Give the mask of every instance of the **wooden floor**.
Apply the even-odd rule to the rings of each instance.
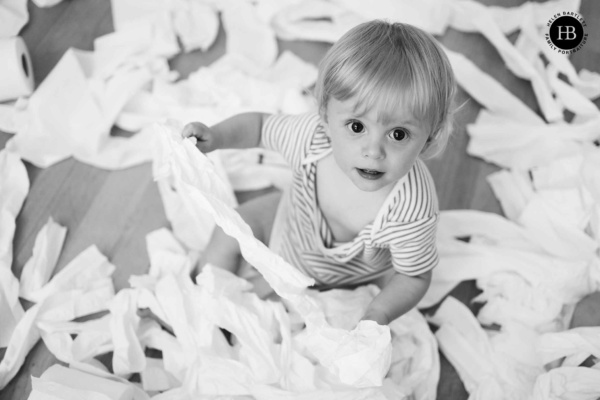
[[[168,224],[158,192],[151,178],[149,164],[114,172],[103,171],[69,159],[43,170],[27,165],[32,188],[18,218],[14,246],[13,271],[18,278],[24,265],[31,255],[35,236],[50,216],[68,228],[68,237],[57,268],[63,268],[76,254],[95,243],[117,268],[114,278],[116,288],[127,286],[128,275],[143,273],[147,270],[148,262],[145,246],[145,234]],[[66,0],[52,8],[40,9],[29,3],[30,21],[21,33],[31,53],[37,85],[44,79],[69,47],[92,50],[93,39],[113,31],[110,0]],[[457,102],[467,102],[458,115],[455,133],[445,154],[439,159],[428,162],[436,183],[442,209],[471,209],[501,213],[500,207],[485,179],[496,167],[466,155],[465,148],[468,140],[464,126],[474,120],[481,107],[460,90]],[[450,49],[463,53],[534,109],[538,109],[529,83],[515,77],[506,69],[495,49],[481,36],[450,30],[439,40]],[[26,400],[31,389],[30,376],[38,376],[56,360],[40,341],[30,353],[18,375],[0,394],[0,400]],[[581,12],[588,22],[589,41],[582,50],[571,57],[577,69],[600,70],[600,4],[592,0],[583,0]],[[221,30],[215,45],[204,54],[197,52],[176,56],[170,64],[185,77],[201,65],[207,65],[223,54],[225,33]],[[467,395],[453,368],[442,358],[442,373],[438,398],[449,400],[467,399]],[[323,43],[280,42],[281,49],[290,49],[309,61],[317,63],[330,46]],[[466,303],[477,291],[471,282],[460,284],[453,294]],[[514,6],[524,2],[520,0],[486,0],[481,2],[490,5]],[[0,132],[0,149],[11,136]]]

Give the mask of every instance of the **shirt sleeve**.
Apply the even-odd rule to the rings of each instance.
[[[275,114],[268,117],[263,126],[261,137],[261,146],[267,149],[274,150],[280,153],[287,161],[293,169],[299,168],[302,161],[308,153],[312,139],[320,122],[318,115],[313,113],[306,113],[297,115]]]
[[[412,276],[419,275],[428,271],[435,267],[439,261],[436,244],[436,235],[439,212],[437,197],[433,180],[426,166],[421,160],[417,160],[414,166],[404,179],[395,197],[395,201],[389,211],[381,230],[376,235],[378,242],[390,247],[393,268],[398,272]]]
[[[429,217],[404,224],[396,226],[394,230],[395,232],[394,239],[390,244],[393,268],[397,272],[412,276],[420,275],[432,269],[437,265],[439,261],[436,244],[436,232],[438,218],[439,214],[437,213]]]

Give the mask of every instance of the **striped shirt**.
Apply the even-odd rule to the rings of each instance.
[[[350,286],[366,283],[383,275],[391,268],[400,273],[412,276],[419,275],[435,267],[439,261],[435,243],[436,229],[439,212],[433,179],[424,163],[419,158],[409,171],[394,187],[386,199],[374,220],[362,229],[352,241],[340,243],[335,241],[325,218],[318,205],[316,194],[316,176],[317,162],[331,152],[331,145],[317,114],[285,115],[271,115],[265,122],[262,133],[262,147],[280,152],[293,168],[293,183],[282,198],[281,202],[287,202],[286,215],[281,216],[283,229],[277,232],[279,245],[277,250],[283,258],[316,280],[318,286],[323,288]]]

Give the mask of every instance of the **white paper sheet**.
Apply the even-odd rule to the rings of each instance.
[[[114,354],[112,360],[112,365],[114,373],[119,376],[125,376],[135,372],[141,372],[146,368],[144,351],[138,339],[137,332],[139,328],[140,320],[136,313],[137,309],[137,291],[130,289],[122,289],[115,297],[110,306],[111,316],[110,327],[112,335],[114,350]]]
[[[504,215],[511,221],[517,221],[525,207],[534,195],[534,191],[531,180],[527,172],[519,170],[502,170],[488,175],[486,179],[492,188],[494,194],[501,204]]]
[[[81,161],[103,168],[112,169],[131,166],[150,160],[149,136],[138,134],[129,139],[120,137],[109,137],[110,129],[119,112],[131,95],[140,89],[150,77],[135,71],[92,85],[89,80],[92,61],[89,54],[71,49],[67,51],[61,60],[31,97],[26,110],[20,113],[17,134],[5,147],[40,167],[46,167],[71,156]]]
[[[280,154],[260,148],[239,151],[234,149],[228,150],[219,150],[220,155],[229,180],[233,189],[237,191],[243,191],[256,190],[272,186],[274,186],[282,190],[286,188],[291,184],[292,178],[292,172],[290,167]]]
[[[417,26],[433,34],[443,34],[447,27],[452,10],[451,6],[452,2],[442,1],[424,1],[417,3],[409,1],[400,1],[378,0],[370,2],[367,8],[363,2],[352,0],[338,0],[331,2],[314,0],[298,2],[279,9],[273,17],[272,23],[275,30],[280,38],[288,40],[307,40],[333,42],[337,41],[346,31],[361,23],[374,19],[387,19],[393,22],[403,22]]]
[[[181,275],[190,273],[192,268],[193,256],[191,257],[177,240],[171,231],[165,228],[160,229],[149,233],[146,237],[147,251],[150,258],[150,268],[148,274],[155,277],[159,278],[167,274]]]
[[[533,347],[537,335],[524,326],[513,325],[504,327],[506,331],[498,332],[496,337],[492,331],[484,331],[470,311],[461,303],[452,297],[447,297],[431,319],[441,327],[435,332],[440,348],[456,369],[472,399],[487,399],[524,398],[530,393],[536,376],[543,372],[535,353],[529,350]]]
[[[572,304],[591,291],[598,290],[597,270],[598,266],[596,258],[589,253],[587,258],[573,259],[560,259],[546,249],[535,234],[495,215],[465,210],[441,213],[438,238],[438,247],[440,254],[440,265],[434,270],[432,285],[420,303],[421,307],[432,306],[441,300],[455,285],[464,280],[475,279],[484,292],[477,299],[487,302],[477,316],[483,324],[502,323],[517,320],[542,330],[564,329],[568,322],[564,319],[568,316],[562,312],[564,304]],[[470,244],[451,238],[471,236]]]
[[[0,151],[0,216],[2,219],[2,234],[0,242],[0,265],[4,268],[10,269],[12,261],[12,239],[14,232],[14,226],[11,230],[11,220],[12,225],[22,206],[24,200],[29,191],[29,181],[26,169],[19,156],[6,148]],[[11,141],[10,139],[7,146]]]
[[[29,190],[29,179],[24,165],[17,155],[3,148],[0,152],[0,274],[0,308],[3,318],[3,322],[0,326],[0,347],[5,347],[9,344],[10,338],[18,322],[23,317],[23,310],[18,300],[19,288],[19,282],[12,273],[13,249],[13,239],[16,226],[15,221]]]
[[[199,277],[199,287],[194,287],[186,276],[164,276],[156,287],[156,294],[176,335],[173,339],[181,343],[181,347],[168,345],[161,331],[154,331],[146,344],[162,350],[165,361],[163,375],[188,370],[183,384],[187,393],[232,395],[250,393],[258,399],[295,398],[346,398],[350,399],[379,398],[388,394],[393,398],[402,398],[413,393],[420,393],[420,399],[434,399],[439,371],[435,341],[421,315],[415,310],[395,322],[391,328],[394,336],[394,367],[382,388],[349,389],[345,386],[338,386],[323,369],[321,373],[306,357],[300,336],[291,343],[289,322],[280,304],[260,301],[251,291],[247,282],[224,271],[207,266]],[[364,287],[356,291],[335,291],[311,294],[327,311],[327,318],[341,325],[355,326],[361,315],[356,309],[365,309],[375,293],[371,288]],[[227,328],[235,337],[233,349],[224,343],[222,335],[214,330],[215,325]],[[179,366],[169,365],[172,351],[176,353]],[[173,398],[178,398],[181,389],[171,389]],[[271,386],[265,384],[281,374]],[[339,320],[340,314],[347,315],[345,322]],[[185,355],[181,353],[181,348],[186,348]]]
[[[165,391],[175,387],[177,382],[175,380],[169,373],[165,371],[163,362],[161,359],[151,358],[146,358],[146,368],[142,371],[141,376],[142,383],[144,391],[151,392]]]
[[[157,152],[153,166],[155,179],[168,179],[169,183],[180,193],[183,204],[192,216],[198,208],[205,210],[210,213],[226,232],[236,238],[242,238],[240,245],[243,253],[249,261],[259,258],[256,268],[266,265],[263,275],[282,297],[300,294],[313,281],[291,266],[282,259],[269,251],[266,246],[255,239],[250,229],[236,212],[222,200],[227,198],[228,190],[227,185],[219,179],[211,162],[197,150],[191,140],[183,140],[176,128],[164,126],[155,126],[158,141],[155,148]],[[279,264],[279,269],[272,267]]]
[[[61,366],[62,365],[53,365],[42,374],[39,379],[32,377],[33,381],[33,390],[53,395],[64,396],[68,393],[71,393],[73,389],[77,391],[85,391],[85,394],[81,393],[73,392],[74,395],[79,394],[79,399],[98,398],[105,398],[113,400],[133,400],[133,390],[131,386],[118,382],[106,379],[74,369]]]
[[[184,51],[191,51],[196,49],[207,50],[213,43],[218,33],[219,21],[217,13],[220,3],[209,1],[171,0],[161,0],[150,3],[138,0],[113,1],[112,11],[115,30],[120,34],[129,30],[131,34],[142,25],[152,32],[151,36],[143,40],[140,36],[140,41],[148,43],[147,49],[151,51],[170,48],[173,56],[179,50],[175,34],[180,39]]]
[[[589,99],[595,99],[600,93],[600,80],[598,74],[589,74],[587,70],[583,69],[578,73],[570,62],[567,55],[559,53],[546,44],[544,36],[547,30],[549,17],[567,10],[577,12],[580,8],[580,0],[556,0],[543,3],[531,2],[526,2],[516,7],[505,7],[489,6],[489,10],[499,28],[506,34],[512,33],[520,28],[519,42],[525,37],[527,43],[527,52],[522,54],[533,59],[540,60],[538,53],[542,53],[549,61],[548,66],[556,69],[566,76],[571,84],[583,95]]]
[[[69,367],[76,369],[83,372],[95,375],[99,377],[112,380],[123,383],[127,385],[132,389],[133,393],[133,400],[149,400],[150,396],[135,384],[132,383],[124,379],[114,375],[107,372],[102,368],[99,368],[90,363],[73,362],[75,363],[70,363]]]
[[[447,23],[468,31],[482,31],[517,75],[531,80],[547,120],[558,120],[563,107],[577,115],[573,122],[547,125],[540,117],[464,57],[448,51],[460,85],[486,109],[471,128],[471,154],[517,170],[490,178],[513,224],[496,216],[442,212],[439,234],[441,261],[423,304],[434,304],[462,279],[475,279],[484,293],[476,300],[486,302],[476,320],[459,307],[440,309],[440,340],[472,392],[471,398],[492,399],[509,394],[521,398],[542,398],[567,391],[575,398],[595,398],[596,370],[570,367],[596,347],[571,337],[566,345],[551,340],[546,351],[567,355],[566,364],[544,374],[536,354],[537,333],[565,329],[573,304],[584,295],[600,288],[600,263],[596,254],[600,231],[599,151],[591,142],[597,138],[598,112],[587,99],[600,95],[600,74],[575,71],[569,60],[536,39],[551,9],[579,9],[579,1],[565,0],[505,9],[486,9],[472,2],[407,4],[399,19],[420,20],[428,31],[445,29]],[[222,388],[263,398],[401,398],[411,396],[433,400],[439,366],[430,333],[417,312],[411,312],[390,326],[393,347],[390,373],[381,387],[345,390],[336,385],[342,382],[362,386],[381,381],[383,369],[356,370],[343,363],[343,336],[351,345],[366,344],[361,360],[370,360],[370,333],[387,344],[387,333],[364,323],[351,333],[353,314],[341,331],[313,297],[303,290],[310,282],[255,243],[244,243],[245,254],[308,322],[309,328],[296,339],[288,331],[285,313],[255,301],[236,279],[205,275],[204,283],[231,296],[215,293],[203,298],[185,275],[196,256],[173,243],[153,255],[151,250],[164,232],[148,238],[152,273],[132,280],[133,287],[112,303],[114,314],[95,323],[63,323],[73,316],[107,307],[112,295],[108,269],[83,255],[98,271],[81,280],[69,272],[58,276],[36,297],[39,302],[21,319],[15,281],[10,271],[11,243],[0,240],[1,277],[0,312],[11,310],[13,323],[20,321],[0,368],[0,388],[39,336],[37,326],[49,348],[61,359],[87,364],[92,356],[117,348],[115,360],[120,372],[147,370],[141,349],[147,346],[163,350],[163,363],[155,367],[171,377],[169,391],[155,398],[184,400],[193,389],[212,383],[211,391]],[[270,112],[308,109],[300,91],[312,83],[314,69],[302,68],[294,75],[307,77],[285,79],[292,66],[282,55],[270,69],[278,51],[267,21],[285,5],[205,2],[126,0],[112,3],[116,33],[99,39],[93,57],[68,52],[50,84],[18,112],[17,135],[8,145],[47,165],[70,155],[104,168],[117,168],[150,159],[147,146],[151,129],[130,139],[110,138],[106,132],[117,118],[134,131],[165,116],[213,123],[235,113],[259,106]],[[250,232],[230,221],[239,221],[220,202],[231,189],[212,185],[204,198],[182,182],[211,184],[212,165],[194,159],[195,148],[166,147],[185,162],[162,171],[171,178],[159,184],[182,197],[175,206],[194,216],[202,204],[235,236],[249,238]],[[289,19],[291,36],[304,34],[331,41],[369,15],[388,17],[391,3],[384,0],[367,4],[341,0],[334,3],[319,2],[321,11],[301,3]],[[165,58],[178,52],[176,33],[186,48],[209,46],[216,33],[214,9],[218,7],[224,11],[229,54],[214,65],[191,75],[189,80],[173,83],[177,75],[169,71]],[[0,223],[11,233],[25,194],[22,163],[16,185],[0,191]],[[156,323],[134,316],[138,307],[148,307],[174,328],[175,337],[160,329]],[[215,309],[210,322],[192,307],[200,298]],[[237,331],[237,346],[228,346],[216,323]],[[74,118],[61,125],[50,117],[66,104]],[[281,338],[279,358],[268,334],[270,325],[278,325]],[[65,85],[81,95],[75,104],[57,91]],[[513,47],[502,35],[520,27],[522,35]],[[206,24],[189,25],[189,17],[205,9]],[[259,39],[261,52],[249,53],[253,46],[243,44],[250,35]],[[332,22],[301,21],[305,15],[331,16]],[[500,332],[483,331],[478,323],[503,325]],[[236,5],[242,5],[254,22],[242,21]],[[318,27],[310,32],[293,31],[304,22]],[[188,249],[200,245],[175,233]],[[239,68],[240,54],[255,60]],[[255,330],[245,330],[239,316],[244,316]],[[49,153],[41,154],[34,144],[43,143]],[[420,364],[403,377],[409,362]],[[584,154],[576,168],[568,162]],[[460,236],[471,236],[469,244],[456,240]],[[556,79],[559,73],[567,76],[568,84]],[[486,18],[469,18],[474,10]],[[43,128],[55,132],[48,137],[41,133]],[[541,65],[540,51],[550,63]],[[280,386],[266,385],[278,377]],[[324,382],[334,388],[315,389]],[[533,183],[525,179],[532,168]],[[2,194],[18,194],[16,201]],[[232,312],[239,305],[244,313]]]
[[[155,76],[177,77],[177,71],[169,71],[166,59],[172,57],[179,51],[175,34],[169,34],[170,25],[164,26],[158,21],[151,21],[140,19],[127,24],[116,31],[99,37],[94,40],[93,64],[93,76],[102,79],[107,79],[116,74],[138,69],[146,70]]]
[[[540,376],[537,381],[531,399],[534,400],[542,400],[560,397],[566,400],[596,400],[600,394],[600,385],[597,384],[600,380],[600,370],[582,367],[564,367],[552,370]]]
[[[6,291],[4,287],[0,291],[0,315],[2,315],[3,322],[0,331],[0,347],[6,347],[9,345],[12,334],[19,321],[23,316],[24,312],[16,296],[8,297],[7,289]],[[12,280],[16,280],[10,271],[1,270],[6,272],[0,272],[0,279],[1,279],[8,283]]]
[[[217,36],[219,28],[219,19],[216,8],[210,3],[202,1],[187,1],[172,2],[179,6],[172,10],[173,16],[173,25],[176,32],[182,43],[184,51],[188,52],[197,49],[204,51],[211,47]]]
[[[41,321],[37,324],[45,344],[51,353],[61,361],[65,363],[82,362],[88,362],[98,355],[107,353],[113,350],[112,336],[110,330],[110,313],[102,317],[88,321],[82,322]],[[71,335],[76,335],[75,339]]]
[[[114,295],[114,290],[110,276],[115,269],[93,245],[72,261],[62,270],[54,276],[52,280],[36,293],[36,304],[27,311],[16,327],[11,339],[4,357],[0,364],[0,388],[3,388],[18,371],[28,353],[40,337],[40,333],[36,325],[38,321],[46,320],[51,321],[68,321],[81,316],[91,314],[105,309],[108,302]]]
[[[9,102],[5,104],[0,104],[0,130],[4,131],[4,132],[13,134],[17,132],[18,118],[18,113],[26,109],[28,103],[28,99],[24,97],[21,97],[14,102]]]
[[[389,328],[363,321],[351,332],[329,327],[319,306],[304,294],[304,290],[311,280],[270,251],[253,237],[248,227],[235,212],[221,201],[218,194],[223,190],[223,183],[219,182],[211,172],[213,168],[208,161],[195,147],[191,141],[181,140],[178,132],[174,132],[167,127],[155,127],[160,134],[160,143],[154,166],[156,177],[167,178],[180,194],[189,213],[200,207],[210,212],[221,227],[240,242],[241,249],[246,259],[260,271],[278,294],[294,307],[306,321],[307,331],[303,342],[307,352],[321,362],[331,376],[330,381],[349,384],[359,387],[381,384],[390,362]],[[354,349],[355,363],[338,364],[336,360],[344,355],[347,349]],[[363,375],[366,371],[356,375],[355,366],[369,364],[368,372],[373,376]],[[323,345],[328,342],[333,345],[325,346],[327,353],[323,352]],[[339,340],[332,342],[326,338],[334,337]],[[346,339],[339,341],[340,336]]]
[[[600,74],[583,68],[578,72],[580,73],[574,75],[574,77],[579,79],[570,78],[574,85],[580,92],[590,99],[596,99],[600,94]]]
[[[35,241],[32,256],[23,267],[20,279],[20,297],[33,302],[36,297],[35,292],[39,290],[49,281],[58,260],[67,232],[66,228],[58,224],[50,217],[45,226],[39,231]]]
[[[538,345],[538,350],[543,361],[545,364],[567,357],[562,362],[563,366],[574,365],[569,361],[573,358],[580,360],[579,363],[573,366],[577,366],[585,359],[590,356],[600,357],[600,327],[579,327],[562,332],[548,333],[542,335]]]
[[[186,79],[175,82],[164,74],[155,77],[151,87],[134,95],[118,118],[117,124],[124,129],[136,131],[156,122],[160,122],[166,119],[173,119],[185,123],[199,120],[209,126],[238,113],[250,111],[299,113],[314,109],[314,103],[303,94],[304,90],[312,85],[316,78],[316,68],[285,51],[270,68],[249,64],[243,55],[228,53],[209,66],[200,68]]]
[[[482,71],[472,62],[464,56],[458,53],[445,49],[446,54],[451,62],[458,84],[472,97],[485,108],[497,115],[502,115],[513,120],[532,124],[533,125],[541,125],[544,121],[538,116],[518,98],[512,94],[496,81],[487,74]]]
[[[0,6],[0,38],[6,38],[18,35],[21,29],[29,21],[29,14],[27,8],[27,0],[4,0]]]
[[[281,9],[273,16],[272,25],[279,38],[286,40],[299,40],[322,41],[332,43],[336,41],[347,31],[353,27],[367,20],[360,15],[356,14],[342,5],[319,0],[307,1],[297,2]]]
[[[593,200],[594,205],[590,213],[590,219],[589,230],[592,236],[600,243],[600,178],[597,173],[600,168],[600,149],[596,148],[596,149],[589,147],[587,152],[584,153],[584,160],[582,165],[581,174],[582,184],[586,192],[590,194]]]
[[[580,0],[552,0],[544,3],[526,2],[518,6],[513,7],[491,6],[488,7],[489,11],[494,17],[495,22],[505,34],[510,34],[523,25],[523,21],[530,21],[535,26],[542,26],[546,25],[550,16],[565,10],[579,10],[580,4]]]
[[[515,48],[504,35],[496,24],[492,15],[485,6],[473,1],[463,1],[459,2],[452,2],[452,14],[450,24],[453,28],[469,32],[477,31],[487,38],[494,46],[506,64],[508,69],[521,78],[530,80],[540,107],[547,121],[553,122],[563,120],[562,110],[553,97],[549,87],[543,78],[535,69]]]
[[[256,13],[255,7],[244,1],[227,1],[222,3],[220,8],[222,21],[224,27],[227,33],[227,39],[226,49],[227,53],[239,56],[246,60],[246,62],[259,67],[265,68],[270,66],[276,60],[278,53],[278,48],[274,33],[269,26],[266,21],[261,20]]]
[[[250,389],[255,383],[276,384],[286,375],[287,365],[284,361],[284,353],[291,343],[285,339],[285,332],[278,332],[289,328],[289,323],[285,323],[285,312],[282,303],[263,302],[254,294],[248,291],[249,287],[247,282],[223,270],[207,267],[197,279],[200,290],[199,303],[205,311],[206,318],[214,324],[227,330],[233,334],[237,341],[230,362],[241,374],[233,379],[229,374],[224,374],[224,370],[211,372],[212,367],[211,363],[205,363],[201,368],[203,373],[197,375],[194,383],[196,389],[208,394],[205,385],[214,386],[214,394],[233,394],[228,383],[230,381],[240,386],[238,394],[249,394]],[[280,345],[275,341],[276,337],[284,337]]]
[[[414,25],[432,34],[439,35],[444,33],[448,25],[450,16],[452,15],[454,5],[452,1],[442,0],[430,0],[415,2],[408,0],[402,0],[398,1],[390,0],[377,0],[369,2],[368,6],[359,0],[335,0],[336,3],[352,11],[366,20],[379,19],[388,19],[393,22],[402,22]]]
[[[580,124],[572,124],[532,125],[511,118],[507,115],[502,117],[497,114],[491,114],[484,111],[479,114],[476,124],[469,125],[467,129],[471,137],[467,150],[469,154],[478,156],[503,167],[523,169],[528,169],[538,166],[548,164],[557,158],[571,157],[583,152],[586,145],[591,147],[591,142],[600,136],[597,127],[599,119],[590,120]]]
[[[168,182],[164,180],[158,180],[158,186],[165,209],[167,217],[171,223],[175,236],[189,249],[198,252],[202,252],[207,245],[215,225],[213,218],[206,212],[201,209],[197,209],[195,213],[191,214],[183,207],[182,193],[178,191]],[[221,192],[222,199],[226,199],[228,205],[233,206],[237,205],[233,190],[230,186],[225,186]],[[222,177],[225,177],[225,172],[220,162],[220,157],[218,153],[214,153],[209,156],[214,162],[215,169],[212,171]]]
[[[586,204],[578,188],[569,190],[547,190],[541,191],[531,199],[519,217],[519,223],[536,236],[538,241],[549,253],[562,258],[573,260],[589,260],[593,258],[600,244],[584,232],[590,210],[590,204]]]
[[[61,0],[33,0],[34,3],[39,7],[45,8],[54,6],[54,5],[58,4],[63,1]]]

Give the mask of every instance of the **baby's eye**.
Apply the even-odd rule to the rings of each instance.
[[[390,138],[396,141],[402,141],[406,139],[409,135],[409,134],[405,129],[401,128],[396,128],[389,132],[389,134]]]
[[[347,125],[352,132],[355,133],[362,133],[364,130],[364,126],[361,122],[357,121],[351,121],[353,122],[349,122]]]

